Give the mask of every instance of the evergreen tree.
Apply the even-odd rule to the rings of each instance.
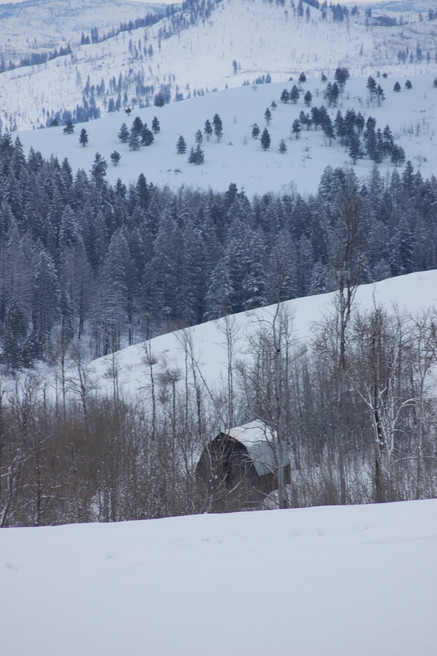
[[[401,91],[401,86],[399,82],[397,81],[394,86],[393,91],[398,93],[399,92]]]
[[[24,315],[15,299],[10,299],[5,316],[3,331],[3,359],[7,366],[13,371],[29,364],[27,349],[27,323]]]
[[[137,136],[141,136],[144,125],[140,117],[138,115],[133,121],[130,133],[131,134],[135,133]]]
[[[377,84],[375,80],[372,76],[369,76],[367,81],[367,85],[366,86],[369,92],[369,93],[371,100],[376,93],[377,89]]]
[[[379,85],[378,85],[376,90],[377,106],[378,104],[378,108],[385,99],[385,96],[382,87]]]
[[[203,141],[203,135],[201,130],[200,129],[196,132],[195,137],[195,141],[197,145],[201,146],[201,145]]]
[[[121,158],[121,156],[118,152],[114,150],[111,154],[110,157],[112,162],[114,166],[117,166]]]
[[[350,76],[349,72],[347,68],[337,68],[334,75],[335,80],[338,85],[339,86],[341,95],[343,94],[344,86],[345,88],[346,83]]]
[[[258,139],[260,133],[260,129],[258,125],[255,122],[252,127],[252,133],[251,131],[252,136],[254,139]]]
[[[281,94],[280,101],[287,104],[290,99],[290,94],[287,89],[284,89]]]
[[[128,143],[129,139],[129,130],[126,124],[124,123],[123,123],[118,134],[118,136],[119,140],[123,143]]]
[[[324,95],[329,107],[336,107],[340,93],[340,89],[336,82],[333,84],[329,82],[325,90]]]
[[[214,133],[217,139],[219,142],[223,134],[223,128],[222,121],[219,115],[216,113],[213,118],[213,122],[212,123],[214,131]]]
[[[139,134],[132,126],[130,133],[128,142],[130,150],[135,151],[139,150],[141,145],[141,139]]]
[[[82,128],[81,133],[80,131],[79,143],[83,146],[81,147],[85,147],[88,142],[88,136],[87,132],[85,128]]]
[[[270,146],[271,142],[271,138],[267,128],[264,128],[260,141],[261,141],[261,145],[264,151],[266,151]]]
[[[283,154],[287,151],[287,147],[284,140],[285,139],[281,139],[278,149],[281,154]]]
[[[55,266],[53,260],[45,250],[42,250],[37,257],[35,262],[34,279],[34,288],[33,311],[32,321],[36,339],[35,347],[36,351],[33,355],[37,357],[42,357],[47,341],[50,337],[51,331],[59,315],[60,306],[60,287]]]
[[[72,118],[68,118],[66,122],[64,129],[63,127],[63,132],[66,134],[72,134],[74,131],[74,125],[71,119]]]
[[[96,153],[92,167],[91,172],[92,177],[97,186],[102,186],[106,175],[107,167],[107,163],[105,159],[98,153]]]
[[[211,136],[213,132],[213,129],[210,121],[208,118],[205,122],[204,128],[204,132],[206,136],[207,141],[209,141]]]
[[[155,94],[154,99],[154,106],[159,107],[163,107],[165,104],[165,98],[163,93],[162,92],[158,92],[160,93]]]
[[[228,314],[232,312],[232,300],[234,293],[231,280],[230,281],[228,267],[223,258],[220,258],[216,266],[211,275],[208,290],[205,299],[205,304],[206,308],[205,315],[205,320],[212,320]]]
[[[295,139],[298,139],[301,131],[301,124],[299,120],[297,119],[296,118],[293,122],[292,127],[292,133],[295,137]]]
[[[355,165],[360,156],[361,152],[361,146],[359,136],[353,130],[349,137],[349,155],[352,160],[354,165]]]
[[[180,135],[179,139],[178,139],[176,147],[178,155],[179,154],[183,154],[185,153],[187,148],[186,143],[182,135]]]
[[[291,102],[294,104],[296,104],[299,99],[300,95],[300,93],[298,87],[295,85],[293,85],[292,89],[291,89],[289,97]]]
[[[334,129],[330,116],[326,113],[323,117],[322,127],[325,134],[328,139],[328,142],[330,146],[333,138],[334,139],[335,138]]]
[[[271,112],[269,108],[265,109],[264,118],[266,122],[267,126],[269,127],[272,116]]]
[[[401,166],[405,161],[405,153],[402,147],[399,146],[395,144],[392,148],[391,153],[391,162],[396,166]]]
[[[152,130],[154,134],[158,134],[160,131],[160,124],[158,119],[155,115],[152,121]]]
[[[312,99],[312,95],[310,91],[309,90],[305,93],[304,98],[304,102],[307,107],[308,107],[311,105]]]
[[[202,164],[204,161],[204,153],[201,149],[199,143],[196,148],[196,149],[191,148],[190,154],[188,160],[189,163],[192,163],[198,165]]]
[[[145,146],[149,146],[153,143],[154,139],[154,137],[153,132],[149,129],[148,129],[147,125],[144,125],[141,134],[141,144]]]

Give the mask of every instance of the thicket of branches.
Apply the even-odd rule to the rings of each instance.
[[[226,327],[229,379],[223,387],[211,391],[194,372],[193,355],[197,349],[186,332],[187,371],[158,370],[147,342],[144,349],[144,384],[140,398],[128,399],[118,384],[117,360],[112,367],[113,393],[104,399],[98,392],[78,352],[75,358],[75,384],[67,397],[63,396],[60,384],[57,396],[46,394],[36,378],[30,375],[16,394],[0,394],[0,526],[10,526],[141,519],[211,511],[328,504],[377,502],[430,497],[437,495],[437,461],[435,383],[437,319],[431,311],[416,317],[390,313],[376,307],[366,314],[352,313],[346,332],[344,391],[339,395],[341,350],[338,310],[318,326],[309,345],[296,344],[292,318],[281,311],[274,319],[260,323],[249,344],[250,358],[239,359],[239,336],[231,320]],[[255,494],[244,484],[228,489],[225,474],[198,481],[195,467],[206,443],[226,426],[242,424],[255,418],[263,420],[276,436],[272,445],[277,458],[291,463],[291,484],[283,486],[282,496]]]

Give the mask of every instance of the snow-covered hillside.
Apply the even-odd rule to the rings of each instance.
[[[2,654],[6,656],[54,656],[142,654],[191,656],[231,654],[241,656],[263,656],[271,652],[312,656],[413,656],[435,656],[437,640],[436,610],[437,606],[437,500],[369,506],[332,507],[225,515],[207,515],[128,523],[9,529],[0,530],[0,617]]]
[[[41,65],[3,72],[0,76],[0,116],[4,128],[15,126],[21,128],[45,125],[55,111],[72,110],[86,102],[105,112],[111,99],[116,102],[119,94],[122,107],[135,106],[148,103],[164,84],[173,100],[178,92],[184,97],[254,81],[268,72],[273,81],[285,81],[302,71],[319,76],[321,71],[332,73],[338,65],[347,66],[354,75],[365,75],[384,69],[390,74],[409,74],[436,70],[435,51],[437,22],[406,14],[407,20],[402,26],[384,27],[367,25],[363,9],[358,16],[349,15],[348,20],[334,21],[331,9],[324,20],[321,11],[306,4],[301,13],[294,3],[270,3],[263,0],[225,0],[205,5],[199,14],[196,4],[150,27],[124,32],[111,39],[74,48],[72,53]],[[398,52],[406,52],[406,62],[400,62]]]
[[[53,153],[61,162],[66,156],[74,169],[90,170],[96,153],[100,153],[108,162],[107,180],[114,182],[119,178],[126,183],[135,182],[142,172],[149,181],[158,186],[167,185],[174,189],[185,186],[224,192],[232,181],[249,195],[296,190],[301,193],[315,191],[326,166],[353,166],[347,149],[334,140],[331,145],[321,129],[302,129],[298,139],[292,134],[292,124],[302,111],[311,112],[302,99],[308,90],[313,95],[312,106],[327,106],[324,96],[326,85],[318,78],[307,78],[296,104],[280,102],[283,88],[289,90],[295,82],[239,87],[167,105],[136,110],[128,117],[123,111],[77,126],[71,135],[63,135],[63,127],[21,132],[19,136],[27,153],[31,146],[48,158]],[[412,89],[405,89],[406,77],[394,76],[376,78],[387,98],[380,106],[369,99],[366,77],[351,78],[346,85],[343,98],[337,108],[327,109],[333,122],[338,109],[344,114],[350,108],[361,112],[366,120],[370,116],[375,117],[377,127],[382,130],[389,124],[396,144],[404,148],[406,158],[426,177],[436,174],[437,150],[437,88],[433,87],[434,74],[411,75]],[[122,144],[117,136],[123,123],[130,128],[137,115],[150,129],[154,115],[159,119],[160,129],[152,145],[133,152],[127,144]],[[197,130],[203,131],[206,119],[212,120],[215,113],[219,113],[223,124],[223,137],[218,144],[214,134],[208,142],[205,137],[202,144],[206,160],[199,166],[188,163],[188,153],[194,144]],[[271,147],[264,152],[258,139],[252,138],[252,127],[255,122],[262,130],[267,127],[271,138]],[[368,176],[374,163],[367,157],[358,161],[355,168],[359,177]],[[181,134],[187,143],[187,154],[177,154],[176,145]],[[86,129],[89,140],[85,148],[79,144],[79,135],[82,128]],[[390,175],[396,168],[386,158],[380,168]],[[118,166],[112,166],[110,156],[115,149],[121,156]],[[264,115],[268,107],[273,117],[267,126]],[[288,150],[281,154],[278,149],[282,138]],[[398,93],[392,90],[397,80],[403,89]]]
[[[156,337],[147,344],[142,342],[91,362],[86,369],[87,385],[98,394],[113,395],[115,374],[118,392],[122,398],[134,402],[150,398],[150,370],[146,360],[152,361],[155,381],[161,380],[164,387],[169,372],[176,372],[181,384],[192,383],[193,375],[205,394],[212,397],[226,386],[228,367],[227,342],[226,330],[232,330],[234,345],[234,363],[248,361],[253,354],[250,340],[262,327],[271,326],[276,307],[270,306],[238,314]],[[366,312],[377,306],[416,316],[423,312],[437,310],[437,271],[427,271],[385,280],[374,284],[364,285],[358,289],[355,302],[355,310]],[[321,321],[334,313],[336,293],[332,293],[291,300],[283,303],[283,310],[291,318],[292,334],[295,345],[309,345],[313,328],[317,328]],[[56,371],[50,370],[45,374],[38,370],[38,379],[49,396],[62,394]],[[76,364],[65,374],[68,381],[67,390],[77,395]]]

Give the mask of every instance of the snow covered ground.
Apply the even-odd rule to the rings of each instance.
[[[209,390],[226,389],[228,363],[227,359],[226,320],[222,318],[183,330],[162,335],[151,340],[150,346],[154,367],[155,379],[159,379],[159,374],[168,371],[179,372],[181,381],[185,380],[186,366],[190,378],[194,367],[197,376]],[[401,313],[405,312],[415,316],[421,312],[437,310],[437,270],[414,273],[362,286],[358,289],[355,300],[355,310],[370,311],[376,306],[381,306],[392,312],[395,307]],[[117,371],[119,391],[126,398],[144,398],[149,380],[149,369],[145,362],[145,346],[142,342],[91,362],[87,370],[90,384],[102,393],[112,394],[114,381],[111,372]],[[292,336],[298,344],[308,344],[311,338],[312,330],[322,319],[333,314],[336,294],[331,293],[302,298],[284,302],[283,307],[291,318]],[[235,360],[244,361],[253,356],[249,339],[262,327],[271,326],[276,307],[270,306],[232,315],[229,319],[229,328],[233,331],[235,346]],[[49,382],[47,392],[52,388],[53,382]],[[186,350],[192,354],[187,361]],[[47,380],[53,381],[53,371]]]
[[[1,653],[5,656],[115,656],[137,654],[193,656],[264,656],[273,652],[301,656],[435,656],[437,641],[437,500],[369,506],[330,507],[217,515],[207,515],[114,524],[95,524],[52,527],[3,529],[0,533],[0,617]]]
[[[130,118],[122,111],[76,127],[73,135],[64,135],[62,127],[19,132],[26,154],[31,146],[48,158],[52,153],[62,161],[66,156],[75,171],[80,167],[89,172],[97,151],[108,161],[107,180],[113,183],[119,178],[126,183],[135,182],[142,172],[150,183],[160,186],[167,185],[174,189],[184,186],[224,192],[232,181],[249,196],[270,192],[287,193],[295,189],[301,193],[315,192],[325,167],[353,166],[347,150],[333,141],[331,147],[321,129],[303,130],[297,140],[291,134],[292,123],[302,111],[311,112],[302,99],[308,89],[313,95],[312,106],[327,106],[323,94],[325,86],[318,77],[307,80],[297,104],[281,103],[280,98],[283,88],[290,90],[294,82],[239,87],[167,105],[161,108],[151,107],[133,111]],[[398,145],[404,148],[407,160],[426,177],[437,174],[437,88],[433,87],[434,73],[410,76],[413,88],[409,91],[404,88],[406,77],[377,78],[387,98],[380,107],[368,100],[367,77],[356,77],[347,82],[343,100],[338,107],[344,116],[348,107],[362,112],[365,118],[374,116],[381,131],[388,124]],[[158,117],[161,128],[152,145],[134,152],[117,137],[123,122],[129,127],[137,115],[150,127],[154,116]],[[199,129],[203,131],[206,119],[212,120],[215,113],[219,114],[223,123],[223,137],[219,144],[214,136],[201,144],[205,154],[204,164],[197,166],[187,162],[190,148],[195,146],[195,134]],[[253,123],[257,123],[262,131],[266,125],[264,114],[273,101],[277,104],[268,127],[272,145],[268,151],[263,151],[259,140],[251,137]],[[368,159],[359,159],[355,168],[358,178],[370,175],[374,163]],[[177,154],[176,144],[181,134],[187,143],[187,154]],[[79,144],[79,135],[84,126],[90,140],[85,148]],[[115,149],[122,155],[119,166],[112,166],[110,156]],[[396,168],[387,161],[381,165],[381,172],[391,174]],[[286,142],[288,152],[281,154],[278,150],[281,138]],[[392,90],[396,81],[400,82],[402,90],[399,94]],[[334,122],[337,109],[329,111]]]

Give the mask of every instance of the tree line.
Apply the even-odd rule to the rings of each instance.
[[[270,193],[251,199],[232,182],[225,193],[159,189],[140,176],[135,184],[106,183],[107,162],[97,153],[91,171],[73,173],[68,161],[46,160],[32,149],[26,158],[20,143],[6,134],[0,138],[0,335],[3,363],[12,369],[30,365],[36,358],[48,358],[55,349],[74,340],[85,340],[91,357],[101,356],[147,336],[275,302],[278,279],[282,279],[281,296],[283,300],[337,289],[335,250],[339,199],[353,180],[365,209],[366,239],[361,246],[362,266],[359,283],[437,267],[436,238],[437,184],[435,178],[424,180],[408,161],[403,171],[395,170],[389,180],[383,179],[376,168],[368,179],[358,180],[352,170],[326,168],[316,194],[305,198],[296,193],[279,197]]]

